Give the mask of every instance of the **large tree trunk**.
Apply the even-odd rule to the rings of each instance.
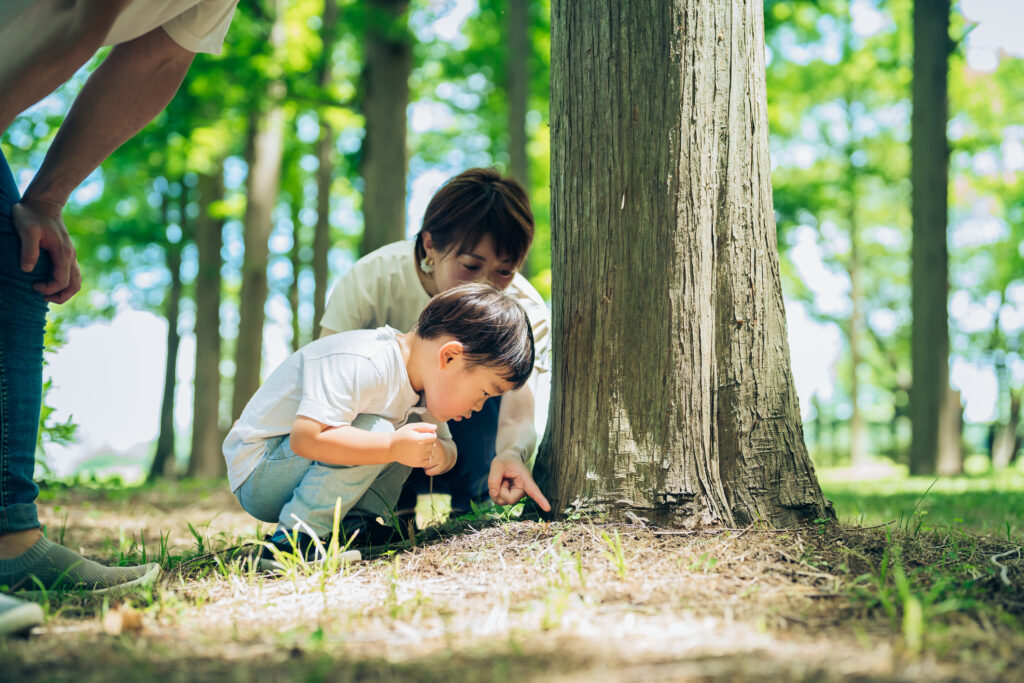
[[[370,0],[367,4],[367,21],[365,53],[365,92],[363,106],[366,130],[363,145],[362,172],[364,183],[363,210],[365,227],[360,250],[364,255],[386,244],[405,238],[405,193],[407,161],[406,138],[406,112],[409,102],[408,82],[412,61],[411,39],[406,25],[408,0]]]
[[[180,342],[180,334],[178,330],[178,322],[182,289],[181,271],[182,249],[184,243],[187,217],[186,210],[188,202],[187,187],[182,182],[179,209],[179,225],[182,231],[181,239],[175,244],[166,244],[167,267],[171,277],[171,283],[167,293],[165,315],[168,325],[165,368],[165,377],[160,416],[160,431],[154,456],[147,479],[151,481],[165,477],[173,477],[175,473],[175,447],[174,404],[176,385],[177,359]],[[162,222],[165,229],[169,222],[168,199],[165,193],[162,199]]]
[[[548,431],[540,453],[538,474],[557,511],[582,508],[621,517],[637,515],[658,523],[687,524],[710,521],[733,525],[759,520],[785,525],[829,515],[806,450],[789,360],[769,177],[761,2],[656,2],[636,0],[578,3],[555,0],[552,8],[552,177],[555,371]]]
[[[246,186],[247,200],[244,222],[244,253],[235,372],[232,401],[232,419],[236,419],[259,386],[263,344],[263,331],[268,290],[267,270],[269,259],[268,241],[273,225],[273,210],[277,202],[284,145],[285,112],[280,102],[284,94],[284,83],[272,80],[267,86],[265,112],[253,112],[250,116],[250,145],[247,151],[248,173]],[[275,9],[276,20],[271,32],[271,44],[282,44],[284,28],[281,9]]]
[[[222,259],[223,220],[210,213],[212,205],[223,198],[224,192],[221,166],[217,165],[209,174],[201,174],[197,182],[199,211],[194,223],[198,256],[198,269],[195,282],[196,319],[194,328],[196,348],[194,383],[193,420],[191,451],[187,475],[194,477],[220,477],[226,472],[226,465],[221,450],[221,436],[219,425],[221,339],[220,334],[221,276]]]
[[[943,422],[949,414],[943,407],[948,389],[948,354],[949,350],[947,314],[948,280],[947,247],[947,199],[948,153],[946,130],[948,115],[947,92],[948,61],[951,45],[948,33],[950,0],[916,0],[914,4],[914,27],[913,102],[911,140],[912,164],[912,360],[913,382],[910,405],[912,428],[910,470],[912,474],[930,474],[936,471],[941,435],[949,429]]]
[[[318,161],[317,180],[317,220],[313,239],[314,315],[312,338],[318,337],[328,291],[328,253],[330,246],[330,194],[333,175],[333,164],[334,132],[326,116],[319,116],[320,136],[315,147]],[[331,84],[332,56],[340,15],[336,0],[325,0],[321,36],[323,47],[319,66],[319,86],[325,89]]]

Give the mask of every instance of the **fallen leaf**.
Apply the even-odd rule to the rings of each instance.
[[[123,633],[134,633],[139,632],[143,629],[142,615],[128,603],[122,603],[109,610],[102,620],[102,626],[104,631],[110,635],[120,635]]]

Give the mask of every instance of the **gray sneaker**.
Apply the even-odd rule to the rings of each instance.
[[[83,591],[93,593],[101,593],[150,586],[160,574],[160,566],[154,563],[130,567],[108,567],[82,557],[61,545],[53,543],[43,536],[31,548],[15,558],[0,560],[0,585],[9,591],[18,593],[26,597],[40,597],[47,591]]]
[[[33,627],[42,623],[44,617],[42,608],[37,603],[24,601],[4,594],[0,594],[0,636],[5,636],[26,633]]]

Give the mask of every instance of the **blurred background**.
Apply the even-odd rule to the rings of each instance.
[[[159,118],[117,152],[76,191],[65,215],[86,277],[82,293],[50,314],[40,465],[46,477],[120,477],[124,482],[184,474],[215,475],[222,464],[218,440],[249,396],[242,377],[266,376],[296,347],[311,340],[328,290],[362,252],[417,231],[427,201],[444,180],[470,166],[497,166],[529,187],[538,233],[524,273],[545,297],[550,297],[549,110],[550,0],[242,0],[221,58],[199,55],[178,95]],[[911,0],[766,0],[765,7],[767,85],[775,209],[792,359],[809,449],[825,483],[905,476],[911,432],[910,136],[913,40]],[[949,385],[957,413],[957,461],[943,465],[946,474],[1021,483],[1024,296],[1024,4],[1007,0],[961,0],[950,14],[949,99]],[[2,141],[20,188],[28,184],[73,97],[103,54],[68,84],[17,120]],[[235,355],[239,338],[263,350],[254,360]]]

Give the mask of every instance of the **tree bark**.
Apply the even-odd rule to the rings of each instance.
[[[147,479],[151,482],[160,478],[173,477],[175,473],[175,447],[174,403],[176,386],[177,359],[180,342],[178,324],[182,286],[181,274],[182,248],[185,241],[186,219],[186,209],[188,201],[187,189],[182,182],[179,218],[179,225],[182,231],[181,237],[177,243],[165,245],[168,271],[172,280],[166,296],[165,316],[168,324],[165,369],[165,377],[160,416],[160,430],[154,456]],[[162,201],[162,223],[164,230],[169,224],[168,197],[164,194]]]
[[[948,356],[949,350],[947,312],[948,285],[947,226],[948,148],[946,134],[948,115],[947,87],[948,65],[951,43],[948,33],[950,0],[915,0],[913,30],[914,34],[913,105],[911,126],[912,182],[912,364],[913,382],[910,405],[912,428],[909,471],[913,474],[930,474],[936,471],[941,435],[949,428],[944,422],[949,412],[942,410],[948,389]]]
[[[758,520],[783,525],[830,515],[807,454],[789,360],[769,177],[762,12],[760,2],[631,0],[582,3],[555,0],[552,23],[552,177],[554,348],[556,356],[549,424],[539,459],[538,476],[558,513],[581,509],[616,517],[640,516],[657,523],[685,525],[704,522],[743,524]]]
[[[273,210],[277,202],[284,145],[285,112],[281,104],[285,88],[283,82],[275,80],[267,84],[265,112],[253,111],[250,115],[250,145],[247,151],[248,173],[246,185],[247,201],[244,219],[244,257],[239,312],[239,323],[232,405],[232,419],[236,419],[259,386],[263,346],[263,331],[268,290],[267,270],[269,259],[268,241],[273,225]],[[278,9],[274,11],[275,23],[271,31],[271,44],[282,44],[284,30],[282,12]]]
[[[221,435],[219,426],[221,338],[220,332],[221,276],[222,259],[221,255],[223,220],[212,213],[211,206],[223,198],[224,192],[221,166],[217,165],[209,174],[199,174],[197,189],[199,209],[195,224],[198,266],[195,284],[196,319],[194,328],[196,348],[191,452],[187,474],[191,477],[220,477],[226,473],[226,466],[221,450]]]
[[[370,0],[367,4],[367,29],[365,49],[365,91],[363,107],[366,124],[362,159],[364,232],[360,248],[363,255],[392,242],[404,239],[407,156],[406,143],[406,112],[409,102],[408,82],[412,61],[412,47],[406,23],[408,0]]]
[[[317,219],[313,240],[314,307],[313,338],[318,337],[328,293],[328,253],[330,246],[330,193],[334,167],[332,155],[335,136],[327,117],[321,115],[319,119],[320,133],[316,148],[318,162],[317,179]],[[336,0],[325,0],[321,36],[323,47],[319,67],[319,86],[325,89],[331,84],[332,53],[336,37],[340,14]]]

